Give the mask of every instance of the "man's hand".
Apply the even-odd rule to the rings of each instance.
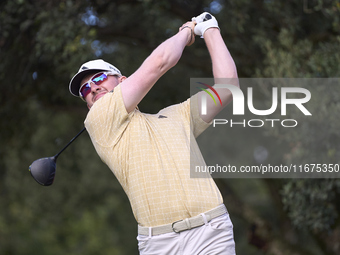
[[[196,17],[193,17],[192,20],[193,21],[197,23],[197,24],[194,29],[194,33],[202,38],[203,38],[204,34],[207,29],[212,28],[214,27],[219,29],[218,23],[215,17],[209,13],[207,12],[203,12],[203,13]]]
[[[195,21],[191,21],[187,22],[180,27],[179,30],[180,31],[187,29],[189,32],[190,30],[190,39],[188,39],[188,44],[187,42],[186,46],[189,46],[193,44],[195,40],[195,35],[194,30],[196,23]]]

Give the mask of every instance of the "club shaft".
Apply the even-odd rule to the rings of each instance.
[[[55,159],[59,158],[58,157],[70,144],[79,136],[86,130],[85,126],[75,137],[71,139],[69,143],[58,153],[54,156]]]

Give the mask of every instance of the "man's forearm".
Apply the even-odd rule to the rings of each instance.
[[[204,39],[211,57],[212,61],[213,74],[214,78],[237,78],[237,73],[236,66],[226,46],[220,33],[219,29],[215,28],[211,28],[206,31],[204,35]]]
[[[151,62],[159,67],[161,73],[164,74],[168,70],[177,64],[181,56],[186,45],[190,42],[192,34],[190,28],[185,28],[181,30],[175,35],[168,39],[158,46],[146,60]]]
[[[228,79],[228,83],[239,87],[238,81],[238,77],[235,63],[230,54],[225,44],[218,28],[210,28],[205,31],[204,35],[204,39],[210,55],[212,62],[213,75],[215,80],[215,84],[225,82],[225,80],[220,79]],[[222,101],[222,106],[216,107],[213,102],[208,102],[207,107],[209,109],[207,115],[201,115],[201,117],[204,121],[209,122],[228,104],[232,101],[232,95],[228,89],[221,89],[215,88],[220,97]]]

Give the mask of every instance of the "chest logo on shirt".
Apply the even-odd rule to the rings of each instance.
[[[161,118],[167,118],[167,116],[161,115],[158,116],[159,120]]]

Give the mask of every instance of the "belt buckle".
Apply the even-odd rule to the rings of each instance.
[[[176,231],[174,228],[174,224],[178,223],[179,222],[184,220],[179,220],[174,222],[173,222],[171,226],[172,230],[176,233],[180,233],[182,231]]]

